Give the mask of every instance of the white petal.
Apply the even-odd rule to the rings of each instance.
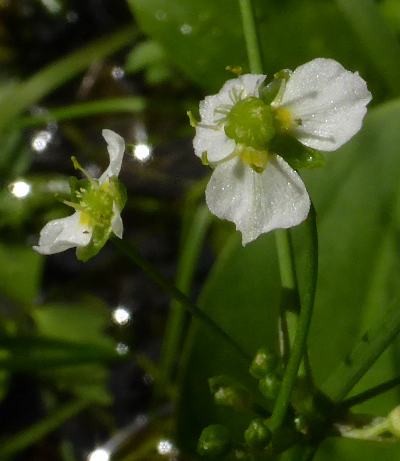
[[[222,105],[228,105],[232,106],[235,102],[233,97],[234,93],[241,97],[242,99],[248,96],[259,97],[259,88],[266,78],[266,75],[258,74],[245,74],[235,79],[227,80],[217,95],[208,96],[200,102],[200,110],[201,122],[207,124],[213,123],[220,118],[222,118],[222,114],[216,114],[215,110]]]
[[[279,156],[271,156],[267,168],[260,174],[255,172],[238,157],[218,165],[215,169],[208,184],[206,191],[206,201],[211,212],[220,218],[229,220],[235,223],[236,227],[242,234],[243,246],[255,239],[261,234],[279,228],[288,228],[300,224],[308,215],[310,204],[310,200],[304,184],[298,174]]]
[[[113,212],[114,214],[111,223],[111,227],[112,231],[117,237],[121,239],[123,235],[123,224],[119,209],[118,208],[115,202],[113,204]]]
[[[232,139],[228,138],[222,128],[219,130],[197,127],[196,130],[196,134],[193,140],[193,146],[196,155],[201,158],[204,152],[207,152],[207,160],[212,163],[222,160],[231,154],[232,154],[236,146],[236,142]]]
[[[107,147],[110,159],[110,163],[108,167],[104,172],[99,179],[100,184],[104,183],[105,180],[113,176],[118,177],[121,169],[122,161],[125,149],[125,142],[123,138],[119,135],[113,131],[108,129],[103,129],[102,134],[107,143]]]
[[[366,112],[366,106],[372,98],[365,81],[358,74],[348,71],[339,63],[331,59],[317,58],[297,68],[288,80],[280,105],[291,111],[294,119],[300,119],[302,124],[294,130],[294,135],[305,145],[312,148],[325,151],[332,151],[337,149],[346,142],[359,131],[363,119]]]
[[[234,150],[236,145],[235,141],[227,137],[221,124],[220,129],[207,128],[205,125],[209,125],[214,128],[220,120],[224,118],[224,115],[215,111],[219,108],[232,108],[235,102],[235,95],[242,99],[249,96],[259,96],[259,88],[265,79],[266,75],[256,74],[246,74],[235,79],[228,80],[224,85],[218,94],[206,97],[200,104],[201,126],[196,127],[196,135],[193,142],[195,153],[200,159],[205,151],[207,154],[207,158],[211,163],[220,161],[229,156]]]
[[[39,244],[33,247],[36,252],[47,255],[61,252],[73,247],[87,246],[92,238],[92,231],[90,227],[82,224],[81,221],[81,211],[77,211],[72,215],[65,218],[52,220],[44,226],[40,233]]]

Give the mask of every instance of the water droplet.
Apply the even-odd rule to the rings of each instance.
[[[161,10],[157,10],[155,14],[156,19],[160,21],[165,21],[167,19],[167,15],[165,11]]]
[[[52,138],[52,134],[50,131],[44,130],[40,131],[33,136],[31,140],[31,145],[32,149],[39,153],[43,152],[48,146]]]
[[[117,344],[116,349],[117,353],[120,355],[126,355],[129,351],[129,346],[126,344],[121,342]]]
[[[143,163],[147,161],[151,158],[151,146],[145,143],[139,143],[134,146],[133,151],[133,156],[138,160]]]
[[[184,23],[180,28],[181,33],[184,35],[188,35],[192,33],[192,26],[189,26],[191,25]]]
[[[21,180],[13,182],[9,186],[9,188],[11,192],[15,197],[20,198],[24,198],[28,196],[30,194],[31,190],[31,185],[26,182],[22,180]]]
[[[123,306],[118,306],[117,308],[113,310],[112,314],[112,318],[114,322],[115,323],[122,326],[126,325],[130,322],[131,318],[131,312]]]
[[[110,459],[110,455],[109,451],[101,448],[97,448],[99,449],[96,449],[88,455],[87,460],[88,461],[109,461]]]
[[[111,72],[111,74],[113,79],[115,80],[119,80],[123,78],[125,74],[124,70],[120,67],[118,66],[114,66]]]

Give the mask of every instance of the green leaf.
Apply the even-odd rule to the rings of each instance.
[[[137,31],[131,27],[120,30],[116,33],[110,36],[101,38],[64,57],[41,70],[25,81],[17,84],[7,91],[5,93],[0,100],[0,130],[17,116],[31,105],[38,101],[55,89],[86,69],[95,61],[99,60],[129,44],[136,37]]]
[[[205,312],[209,315],[233,337],[239,340],[250,356],[254,356],[261,345],[277,351],[278,346],[277,329],[279,289],[279,276],[273,235],[270,234],[243,248],[237,235],[232,236],[218,260],[209,277],[199,301]],[[258,395],[256,380],[250,376],[248,369],[250,365],[238,360],[235,352],[210,333],[206,327],[196,322],[192,326],[185,350],[185,367],[181,377],[181,387],[178,410],[179,415],[178,424],[179,436],[184,447],[194,451],[201,431],[207,425],[217,423],[225,424],[237,438],[243,438],[243,434],[254,414],[249,411],[239,415],[231,409],[216,407],[208,387],[208,377],[225,374],[252,389]]]
[[[374,325],[399,290],[400,265],[399,257],[400,157],[398,153],[400,138],[398,123],[400,116],[400,101],[394,101],[370,110],[362,130],[349,144],[327,156],[327,166],[321,170],[305,171],[303,175],[317,211],[319,242],[319,277],[314,313],[309,340],[311,366],[317,385],[321,386],[333,370],[354,346],[367,328]],[[242,249],[235,236],[224,250],[211,273],[201,296],[200,305],[235,338],[239,339],[251,355],[261,346],[276,347],[277,306],[279,297],[279,277],[272,235],[266,235]],[[211,341],[206,328],[195,325],[190,333],[186,347],[185,368],[182,374],[178,426],[187,448],[192,450],[202,428],[212,423],[230,425],[229,429],[239,437],[247,415],[241,418],[215,408],[206,385],[208,377],[220,374],[230,374],[246,384],[248,373],[232,352],[226,350],[220,343]],[[354,389],[355,393],[399,375],[395,347],[382,356]],[[384,416],[398,403],[398,390],[393,390],[360,406],[358,410]],[[357,460],[358,443],[339,440],[328,445],[334,454],[329,459]],[[304,248],[301,226],[292,230],[297,256],[297,272],[300,290],[304,290]],[[385,446],[381,447],[383,457],[387,451],[396,459],[396,449]],[[356,447],[353,454],[342,445]],[[337,454],[347,453],[345,458]]]
[[[142,29],[153,39],[162,45],[169,58],[174,62],[194,81],[208,91],[217,91],[225,80],[233,76],[224,70],[227,65],[240,66],[248,72],[247,58],[242,31],[242,24],[237,0],[127,0]],[[355,35],[336,5],[332,2],[285,0],[278,2],[271,0],[256,0],[255,4],[256,16],[263,52],[265,74],[270,75],[282,69],[293,68],[314,58],[323,56],[335,58],[351,69],[358,69],[363,75],[366,71],[372,78],[371,87],[382,93],[383,85],[380,81],[380,76],[372,70]]]
[[[109,310],[95,299],[89,299],[78,304],[49,304],[37,308],[32,312],[39,334],[47,337],[100,346],[105,352],[103,359],[112,359],[115,344],[113,340],[105,335],[104,330],[109,324]],[[85,348],[82,348],[81,352],[77,351],[75,361],[67,362],[68,366],[60,367],[42,373],[43,377],[53,380],[59,390],[72,392],[79,397],[107,405],[111,403],[112,399],[107,389],[107,385],[109,373],[107,368],[100,364],[81,364],[80,360],[85,357]],[[103,361],[100,354],[99,359]]]
[[[0,243],[0,296],[4,297],[16,302],[27,304],[31,304],[37,296],[39,291],[42,271],[43,259],[34,250],[27,246],[9,244],[7,245]]]

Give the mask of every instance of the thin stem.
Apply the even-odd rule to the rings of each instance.
[[[176,300],[189,312],[196,318],[200,320],[235,349],[239,353],[240,357],[248,362],[251,360],[250,356],[238,345],[236,341],[231,338],[228,333],[217,324],[183,293],[177,288],[166,278],[151,264],[140,255],[134,247],[125,241],[121,240],[116,237],[112,237],[112,242],[122,254],[128,258],[136,264],[154,281],[168,294]]]
[[[254,9],[252,4],[252,0],[239,0],[239,4],[242,18],[242,23],[245,39],[250,69],[250,73],[256,73],[263,74],[263,67],[259,39],[254,16]]]
[[[369,389],[361,393],[349,398],[344,400],[341,404],[343,406],[349,408],[358,404],[360,404],[379,395],[388,391],[399,385],[400,385],[400,377],[396,377]]]
[[[189,294],[192,283],[197,261],[203,244],[204,238],[210,222],[210,216],[207,206],[201,205],[197,209],[185,234],[179,261],[178,266],[178,271],[176,279],[176,285],[184,294]],[[156,385],[156,394],[164,393],[163,389],[168,387],[170,382],[178,352],[181,343],[185,316],[185,312],[180,302],[174,299],[172,302],[165,333],[162,350],[162,354],[160,362],[158,379]],[[190,200],[190,205],[193,205]]]
[[[284,422],[290,401],[291,393],[296,381],[300,365],[305,352],[308,333],[312,315],[316,287],[318,267],[318,245],[315,210],[312,205],[306,222],[307,238],[307,243],[306,247],[308,250],[307,263],[304,268],[305,276],[305,290],[301,305],[301,310],[299,315],[297,328],[293,345],[288,363],[274,408],[270,423],[271,430],[275,430],[281,426]]]
[[[294,260],[293,250],[289,232],[285,229],[279,229],[275,231],[275,236],[278,258],[281,281],[280,319],[280,328],[281,352],[284,362],[287,363],[290,352],[290,347],[294,340],[295,333],[299,308],[299,299]]]

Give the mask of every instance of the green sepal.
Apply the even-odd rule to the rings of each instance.
[[[324,155],[320,152],[302,145],[299,141],[292,136],[288,135],[281,135],[275,137],[271,143],[270,147],[270,151],[281,156],[293,169],[298,170],[303,168],[310,169],[314,169],[323,167],[327,164]]]
[[[93,257],[98,254],[109,238],[111,231],[111,226],[106,228],[101,226],[96,226],[93,231],[92,238],[90,242],[87,246],[83,247],[77,247],[76,254],[77,259],[83,262],[86,262]]]
[[[83,189],[87,191],[90,187],[90,181],[86,179],[79,179],[74,176],[70,176],[72,177],[69,177],[69,183],[71,195],[71,201],[74,202],[78,203],[80,200],[79,196],[81,193],[81,189]]]
[[[197,447],[197,451],[201,456],[218,457],[223,455],[227,453],[230,447],[231,439],[229,431],[225,426],[218,424],[214,424],[204,428],[200,436]]]
[[[117,177],[112,177],[109,179],[110,189],[110,193],[112,196],[117,205],[119,211],[121,212],[123,209],[126,203],[127,199],[127,192],[126,187],[123,183],[119,181]]]
[[[271,104],[273,102],[277,95],[281,86],[281,80],[275,79],[270,82],[270,83],[259,90],[259,94],[261,99],[267,104]]]

